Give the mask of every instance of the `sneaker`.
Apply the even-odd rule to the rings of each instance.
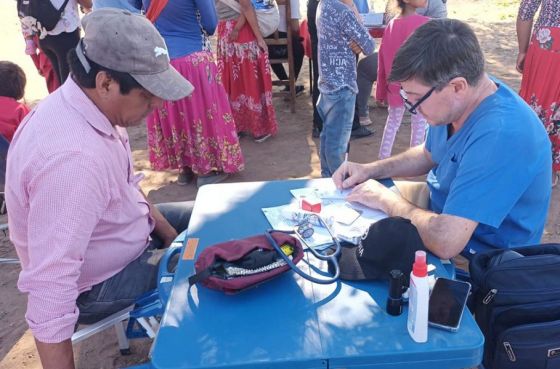
[[[366,137],[374,134],[374,130],[371,130],[363,126],[351,131],[351,139],[356,139]]]
[[[306,88],[302,85],[296,85],[295,88],[295,93],[296,97],[302,95],[305,89]],[[285,86],[283,91],[289,93],[289,86]]]
[[[370,118],[368,114],[367,116],[363,117],[359,117],[359,121],[361,126],[369,126],[373,124],[373,123]]]
[[[254,140],[257,143],[262,143],[269,139],[272,135],[270,134],[266,134],[258,137],[255,137]]]
[[[197,178],[197,187],[199,188],[205,185],[218,183],[223,181],[229,177],[229,174],[221,172],[212,172],[212,173],[208,175],[200,176]]]

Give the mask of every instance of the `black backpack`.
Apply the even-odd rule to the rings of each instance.
[[[523,247],[506,250],[497,250],[475,255],[469,266],[473,289],[471,309],[485,338],[483,365],[487,369],[560,369],[560,244],[544,244],[535,246]]]
[[[19,18],[32,17],[39,23],[37,28],[43,28],[50,32],[53,28],[54,29],[67,5],[69,0],[65,0],[60,9],[56,9],[52,4],[50,0],[17,0],[17,9]]]

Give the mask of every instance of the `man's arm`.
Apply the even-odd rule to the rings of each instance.
[[[178,234],[177,232],[158,209],[157,207],[152,204],[146,199],[148,201],[150,208],[150,214],[155,222],[155,226],[153,231],[163,242],[164,247],[169,247],[176,238]]]
[[[432,161],[430,153],[425,149],[424,144],[411,148],[404,152],[386,159],[381,160],[366,164],[362,164],[346,162],[341,165],[333,175],[333,180],[337,188],[350,188],[364,182],[369,179],[377,179],[397,177],[413,177],[427,174],[430,169],[436,164]]]
[[[468,219],[456,216],[436,213],[416,207],[394,192],[376,181],[370,180],[355,187],[346,200],[360,203],[369,207],[379,209],[391,216],[399,216],[409,219],[416,226],[424,244],[431,252],[443,259],[448,259],[457,255],[462,251],[470,239],[478,223]]]
[[[43,343],[36,339],[35,340],[36,346],[39,354],[43,369],[75,369],[71,340],[68,339],[59,343]]]

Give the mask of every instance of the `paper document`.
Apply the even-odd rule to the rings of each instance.
[[[334,222],[331,228],[337,238],[355,244],[359,243],[360,238],[366,231],[370,225],[388,216],[384,212],[374,209],[369,208],[359,204],[347,202],[345,197],[350,193],[350,189],[342,190],[337,190],[331,178],[325,178],[313,182],[313,186],[309,187],[291,190],[292,195],[298,200],[302,197],[317,197],[321,199],[322,203],[322,207],[320,215],[325,219],[333,218]],[[354,213],[360,213],[357,218]]]
[[[369,13],[361,14],[364,26],[367,27],[376,27],[381,26],[383,25],[384,13],[379,13],[371,12]]]
[[[273,229],[285,231],[294,231],[299,223],[293,220],[291,214],[295,211],[299,211],[298,205],[294,203],[286,205],[261,209]],[[332,239],[328,231],[322,227],[313,225],[314,232],[313,235],[305,240],[298,236],[303,245],[306,245],[320,251],[329,247],[333,244]]]

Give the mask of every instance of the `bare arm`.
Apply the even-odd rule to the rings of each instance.
[[[516,63],[516,68],[521,74],[523,71],[524,63],[530,40],[533,23],[533,20],[522,20],[520,16],[518,16],[516,24],[517,35],[518,41],[518,47],[519,51]]]
[[[59,343],[45,343],[41,342],[36,339],[35,341],[42,365],[44,369],[75,369],[71,340],[68,339]]]
[[[411,220],[416,227],[426,247],[433,253],[441,258],[448,259],[457,255],[463,250],[471,237],[478,223],[465,218],[444,214],[439,214],[416,207],[394,192],[374,180],[370,180],[355,187],[346,200],[357,202],[372,208],[380,209],[390,216],[400,216]]]
[[[240,0],[239,3],[241,7],[241,12],[245,17],[257,39],[258,45],[264,50],[268,49],[267,48],[266,44],[262,35],[259,28],[257,19],[255,11],[252,5],[251,0]]]

